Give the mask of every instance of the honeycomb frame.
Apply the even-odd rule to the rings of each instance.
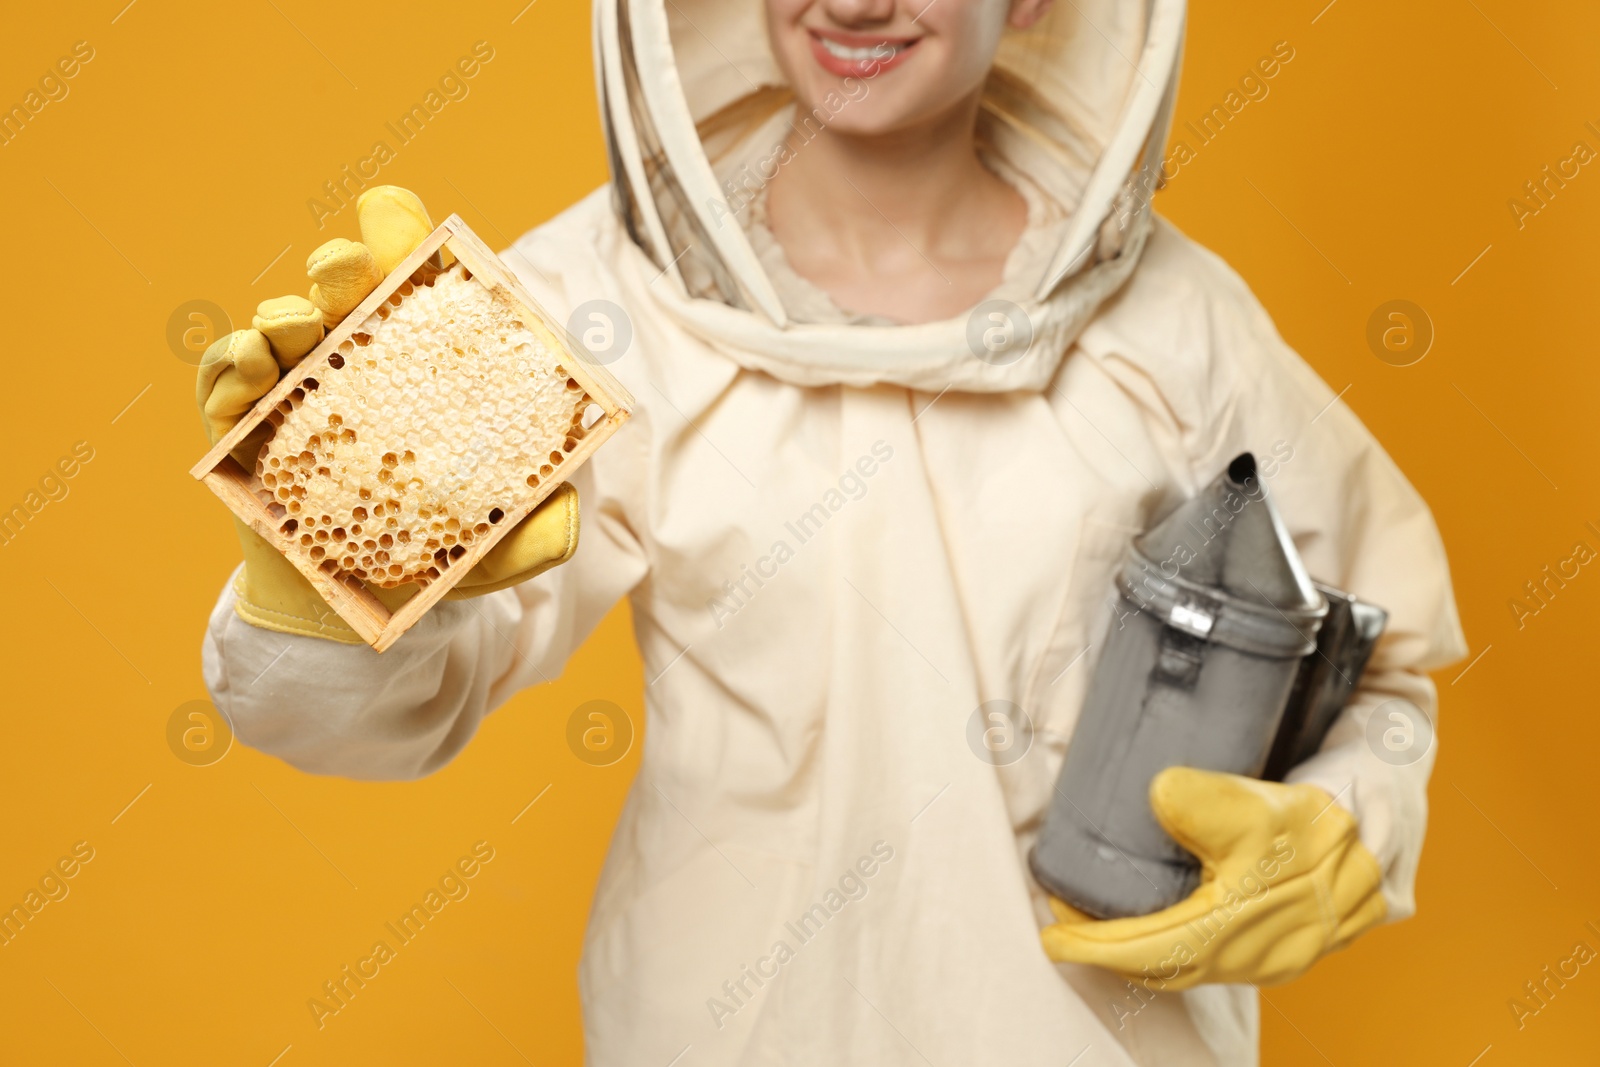
[[[239,518],[295,566],[340,617],[375,651],[385,651],[435,604],[511,529],[579,468],[630,416],[635,400],[608,370],[589,360],[581,346],[534,299],[515,276],[456,214],[449,216],[244,417],[190,470]],[[509,307],[545,353],[524,356],[546,370],[562,372],[581,394],[573,403],[579,412],[598,405],[602,414],[563,444],[559,459],[530,475],[520,467],[490,463],[491,477],[509,504],[490,527],[447,547],[429,576],[403,582],[422,586],[392,613],[366,583],[346,568],[313,561],[297,544],[298,525],[256,470],[247,470],[231,453],[265,425],[277,432],[284,420],[328,375],[339,373],[364,327],[387,304],[394,308],[420,287],[417,278],[440,276],[436,254],[447,249],[463,268],[466,282],[479,284],[498,305]],[[372,447],[400,449],[408,443],[380,439]],[[496,398],[485,388],[478,399],[488,403]],[[505,358],[509,353],[489,353],[487,358]]]

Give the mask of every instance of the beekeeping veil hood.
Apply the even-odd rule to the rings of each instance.
[[[739,220],[740,203],[728,178],[756,151],[771,148],[769,120],[791,100],[768,45],[762,0],[595,0],[596,65],[618,212],[641,254],[631,289],[739,364],[797,385],[889,383],[916,389],[985,392],[1044,388],[1080,329],[1135,267],[1144,245],[1176,88],[1185,0],[1061,0],[1029,31],[1007,31],[985,89],[979,130],[985,149],[1022,174],[1068,214],[1059,247],[1017,302],[1033,339],[1024,352],[980,359],[969,339],[968,316],[916,326],[860,326],[802,322],[786,307]]]

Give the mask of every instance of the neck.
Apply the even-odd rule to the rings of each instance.
[[[795,272],[821,289],[841,308],[906,324],[937,321],[965,313],[1001,282],[1007,258],[1027,224],[1026,204],[1020,195],[983,165],[976,151],[978,95],[934,120],[887,135],[862,137],[827,128],[808,141],[797,133],[789,143],[790,155],[766,190],[770,229]]]
[[[916,126],[888,134],[863,137],[825,128],[810,139],[792,131],[788,141],[792,157],[768,186],[769,204],[781,203],[781,213],[792,219],[812,219],[824,227],[841,255],[871,261],[876,249],[889,242],[909,242],[930,253],[948,243],[952,221],[962,217],[962,205],[994,178],[978,158],[975,135],[980,96],[976,93],[958,107]]]

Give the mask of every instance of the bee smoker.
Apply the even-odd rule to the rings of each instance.
[[[1280,764],[1314,751],[1349,695],[1383,624],[1384,612],[1311,580],[1258,475],[1253,455],[1244,452],[1209,486],[1136,539],[1116,578],[1119,597],[1117,616],[1096,669],[1029,866],[1046,890],[1085,913],[1104,919],[1147,914],[1183,900],[1198,884],[1198,861],[1167,834],[1155,819],[1148,800],[1149,782],[1163,769],[1176,764],[1261,778],[1272,755]]]

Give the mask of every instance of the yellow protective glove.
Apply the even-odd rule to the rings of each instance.
[[[295,367],[321,340],[326,329],[336,326],[435,228],[418,197],[400,187],[382,186],[365,190],[356,203],[362,243],[335,238],[313,251],[306,264],[311,286],[309,298],[286,296],[261,302],[250,329],[236,331],[210,345],[202,360],[197,377],[197,399],[209,438],[214,444],[277,383],[281,371]],[[292,564],[244,524],[236,522],[245,564],[235,582],[236,612],[247,622],[269,629],[357,644],[363,641],[322,599]],[[446,595],[446,599],[465,599],[509,587],[570,559],[578,544],[579,512],[576,490],[564,483],[492,548]],[[265,425],[234,450],[234,456],[248,471],[271,431]],[[392,611],[417,591],[409,585],[392,589],[368,588]],[[442,263],[454,261],[442,251]]]
[[[1163,828],[1202,862],[1201,884],[1179,904],[1145,916],[1098,922],[1054,898],[1050,902],[1058,922],[1042,930],[1043,947],[1052,960],[1101,966],[1157,991],[1186,989],[1206,982],[1279,984],[1300,975],[1322,956],[1343,947],[1386,917],[1379,863],[1359,841],[1355,819],[1322,789],[1306,784],[1288,785],[1184,767],[1171,767],[1158,774],[1149,787],[1152,807]]]

